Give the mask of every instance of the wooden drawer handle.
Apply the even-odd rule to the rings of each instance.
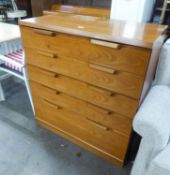
[[[43,76],[43,74],[49,76],[56,78],[58,78],[60,76],[56,73],[44,70],[40,70],[40,71],[42,74]]]
[[[58,56],[56,54],[43,51],[38,51],[38,55],[39,54],[43,56],[46,56],[52,58],[57,58]]]
[[[111,115],[112,113],[112,112],[101,108],[93,105],[87,104],[87,107],[99,112],[107,115]]]
[[[59,110],[60,108],[61,110],[61,107],[48,101],[44,99],[42,100],[48,105],[54,108]]]
[[[109,68],[104,67],[99,65],[93,64],[89,64],[89,67],[96,70],[102,71],[107,73],[114,74],[116,73],[116,70]]]
[[[92,90],[97,91],[97,92],[105,94],[107,96],[112,96],[115,94],[113,92],[104,90],[102,89],[89,84],[87,84],[88,88]]]
[[[91,38],[91,43],[97,45],[108,47],[112,48],[117,49],[120,47],[120,44],[109,42],[100,40],[92,39]]]
[[[60,91],[56,91],[55,93],[56,95],[60,95],[62,93]]]
[[[88,118],[86,119],[92,124],[104,130],[109,131],[111,129],[107,127],[102,125],[99,123]]]
[[[45,30],[38,29],[34,29],[33,31],[38,34],[45,35],[53,37],[56,36],[56,32],[49,31]]]

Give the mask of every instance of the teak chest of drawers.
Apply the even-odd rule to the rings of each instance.
[[[146,94],[151,84],[154,75],[160,48],[165,39],[166,26],[150,24],[135,24],[118,21],[110,21],[102,18],[76,15],[60,14],[52,15],[29,19],[20,21],[21,30],[23,43],[26,55],[26,60],[32,94],[35,107],[36,120],[43,126],[60,135],[113,162],[121,166],[124,164],[132,131],[132,120],[139,106]]]

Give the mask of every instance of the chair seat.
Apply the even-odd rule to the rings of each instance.
[[[26,17],[27,16],[27,12],[24,10],[17,10],[15,11],[8,11],[7,14],[8,18],[19,18]]]
[[[18,64],[22,65],[23,61],[23,58],[24,54],[23,49],[20,49],[15,52],[10,53],[6,55],[5,56],[10,59],[16,62],[16,63],[20,63]],[[15,63],[15,66],[12,62],[11,63],[9,59],[8,61],[6,60],[5,59],[5,64],[4,65],[10,69],[14,70],[18,72],[22,72],[22,69],[24,69],[20,66],[17,66]]]
[[[17,75],[16,76],[21,78],[23,75],[23,73],[10,68],[3,63],[4,64],[0,64],[0,70],[7,72],[9,74],[15,75],[13,74]]]

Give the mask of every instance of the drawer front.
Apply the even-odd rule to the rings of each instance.
[[[110,111],[91,104],[81,100],[77,99],[55,90],[50,89],[46,87],[32,81],[30,81],[31,88],[33,97],[36,98],[37,96],[47,100],[66,109],[70,111],[72,111],[85,117],[94,122],[104,126],[109,129],[110,128],[117,132],[127,135],[129,135],[131,131],[131,126],[132,120],[126,117],[120,115],[116,113],[110,112]]]
[[[101,65],[119,70],[128,72],[143,76],[145,75],[148,63],[149,57],[150,59],[151,50],[132,46],[115,44],[113,43],[100,41],[92,39],[81,37],[69,35],[58,33],[55,36],[53,32],[47,32],[42,34],[41,29],[39,33],[35,29],[24,27],[20,28],[23,34],[24,32],[23,39],[25,47],[31,47],[37,49],[37,48],[42,49],[54,51],[59,56],[64,56],[70,58],[78,59],[82,61]]]
[[[39,98],[34,99],[35,102],[36,112],[37,119],[40,120],[44,121],[50,125],[68,134],[73,136],[73,137],[83,141],[83,142],[87,143],[87,147],[89,144],[99,151],[107,153],[109,156],[114,157],[120,160],[124,160],[124,159],[127,149],[129,138],[120,134],[116,133],[115,132],[111,130],[107,130],[106,128],[102,126],[92,122],[86,119],[80,115],[78,115],[63,108],[55,105],[47,101],[43,100]]]
[[[112,94],[109,92],[105,90],[98,88],[92,86],[82,82],[61,75],[55,74],[56,73],[46,71],[36,67],[28,65],[27,67],[29,75],[29,79],[38,83],[42,84],[46,86],[64,93],[91,103],[93,104],[109,110],[126,116],[132,119],[136,111],[138,105],[138,101],[128,97],[120,95],[121,94]]]
[[[143,78],[130,73],[124,72],[119,72],[121,71],[116,72],[112,69],[108,69],[97,65],[91,64],[76,60],[72,60],[64,58],[58,58],[60,57],[55,58],[55,55],[50,53],[38,50],[34,50],[26,48],[26,52],[27,58],[27,62],[28,64],[37,66],[50,71],[53,71],[60,74],[73,78],[92,84],[99,87],[125,95],[138,99],[140,97],[143,84]]]

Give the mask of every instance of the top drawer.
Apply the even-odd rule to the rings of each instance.
[[[26,47],[36,48],[55,51],[58,56],[64,56],[70,58],[78,59],[84,61],[113,68],[116,70],[120,70],[132,73],[139,75],[144,76],[147,68],[148,62],[151,52],[149,49],[140,48],[132,46],[124,45],[120,45],[115,43],[107,42],[100,41],[82,37],[64,34],[58,33],[57,34],[53,32],[25,27],[21,26],[21,32],[25,34],[22,37],[25,48]]]

